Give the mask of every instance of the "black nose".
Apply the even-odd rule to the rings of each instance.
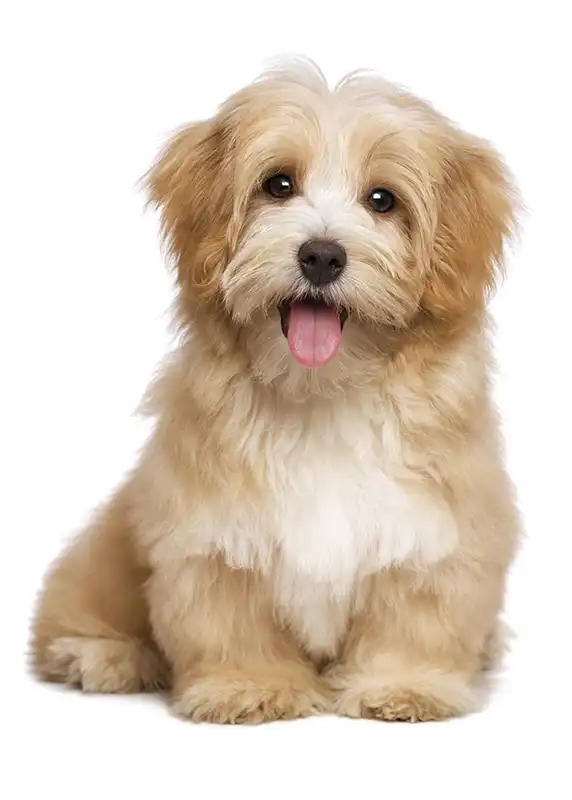
[[[323,286],[337,279],[348,262],[346,252],[343,247],[334,241],[325,239],[313,239],[305,242],[299,249],[298,258],[301,270],[307,279],[317,286]]]

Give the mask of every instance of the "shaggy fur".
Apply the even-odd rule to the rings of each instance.
[[[503,467],[497,420],[489,395],[490,355],[486,301],[500,274],[504,244],[514,224],[514,195],[506,169],[489,144],[461,131],[426,103],[373,75],[353,74],[331,91],[317,68],[296,61],[272,70],[228,100],[213,118],[185,127],[173,137],[146,178],[151,201],[159,209],[179,288],[177,311],[183,342],[148,394],[144,410],[156,419],[155,431],[133,473],[49,571],[33,625],[32,650],[35,669],[41,678],[75,684],[90,692],[127,692],[169,686],[175,711],[192,719],[232,723],[291,718],[327,711],[386,720],[431,720],[466,713],[479,707],[479,677],[497,653],[505,578],[520,532],[511,486]],[[321,293],[330,306],[349,313],[338,356],[320,370],[302,367],[292,356],[280,326],[279,305],[309,293],[295,255],[307,238],[327,236],[344,245],[348,268]],[[281,201],[263,192],[266,178],[285,172],[295,181],[295,194]],[[388,214],[376,214],[365,201],[374,186],[392,190],[397,204]]]

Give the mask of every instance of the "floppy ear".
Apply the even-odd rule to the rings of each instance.
[[[162,234],[176,267],[178,280],[183,290],[206,298],[216,294],[220,277],[228,256],[226,235],[232,210],[232,190],[222,131],[214,121],[202,121],[184,128],[172,137],[145,178],[150,203],[160,209]]]
[[[503,245],[513,232],[515,227],[516,197],[507,171],[499,156],[487,143],[462,133],[455,133],[455,139],[447,149],[444,161],[444,179],[440,194],[440,204],[426,287],[421,303],[425,311],[435,318],[448,319],[458,317],[483,306],[502,274]]]

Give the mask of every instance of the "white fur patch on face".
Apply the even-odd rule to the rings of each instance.
[[[391,214],[375,214],[365,206],[364,169],[350,149],[351,136],[338,128],[345,123],[331,108],[318,127],[307,167],[300,175],[298,184],[293,176],[296,193],[284,201],[258,196],[236,252],[222,275],[221,286],[227,308],[238,323],[249,324],[260,311],[267,316],[281,303],[303,295],[314,288],[302,274],[298,260],[299,249],[307,241],[314,238],[332,239],[344,248],[347,255],[347,266],[337,281],[327,287],[328,301],[345,309],[356,318],[376,323],[401,324],[417,307],[419,286],[414,290],[409,286],[414,272],[410,267],[411,241],[404,223],[404,206]],[[279,337],[280,329],[276,325],[275,333]]]

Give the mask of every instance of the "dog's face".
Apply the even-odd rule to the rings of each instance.
[[[306,367],[322,367],[334,359],[339,351],[379,341],[391,331],[392,342],[418,325],[451,326],[481,307],[494,282],[505,238],[513,223],[510,194],[503,165],[488,145],[461,132],[428,105],[380,79],[357,75],[347,79],[331,92],[315,68],[301,65],[269,73],[225,103],[215,118],[186,128],[172,140],[150,175],[151,199],[162,208],[164,229],[176,260],[184,307],[188,313],[223,313],[229,321],[284,360],[288,354]]]

